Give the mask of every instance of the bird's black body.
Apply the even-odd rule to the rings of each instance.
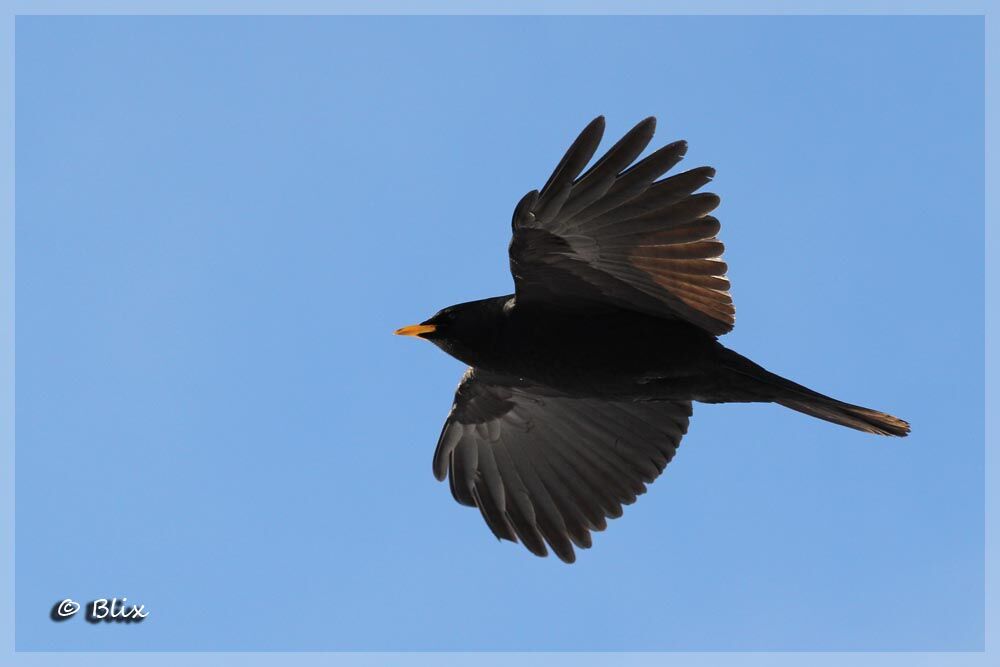
[[[608,398],[713,400],[724,383],[723,359],[732,354],[710,334],[683,321],[665,319],[620,309],[585,312],[518,305],[514,294],[453,306],[444,312],[457,314],[451,324],[445,318],[433,318],[427,322],[443,321],[440,335],[430,334],[425,337],[462,362],[512,382],[527,382],[556,389],[566,394]],[[761,400],[735,397],[726,400]]]
[[[592,530],[600,530],[651,483],[671,460],[688,426],[693,402],[774,402],[809,415],[868,433],[905,436],[910,425],[891,415],[835,400],[772,373],[722,345],[717,337],[731,330],[735,319],[716,218],[708,215],[720,202],[715,194],[694,192],[711,180],[714,171],[706,166],[659,179],[685,155],[686,143],[674,142],[633,163],[652,138],[654,120],[642,121],[584,173],[603,132],[603,118],[597,118],[578,137],[541,190],[528,193],[515,208],[509,252],[516,293],[450,306],[421,324],[399,329],[398,334],[421,336],[468,365],[434,453],[434,475],[449,479],[453,497],[463,504],[477,507],[496,537],[521,542],[536,555],[545,555],[549,546],[567,563],[575,559],[573,546],[590,547]]]

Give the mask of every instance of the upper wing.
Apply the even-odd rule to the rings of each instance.
[[[531,191],[517,204],[512,221],[513,235],[509,249],[511,269],[515,282],[517,303],[544,302],[568,307],[609,305],[675,319],[684,319],[717,336],[732,330],[735,313],[726,276],[727,266],[720,258],[725,246],[715,237],[721,227],[717,219],[708,215],[720,202],[714,193],[692,194],[714,177],[714,169],[704,166],[656,181],[685,156],[686,142],[673,142],[629,167],[649,143],[655,128],[654,117],[640,122],[581,176],[581,171],[592,158],[604,132],[604,118],[598,116],[576,139],[541,191]]]
[[[575,561],[573,544],[585,549],[591,546],[590,530],[604,530],[607,518],[620,517],[623,504],[631,504],[662,471],[673,456],[686,429],[691,411],[690,401],[618,402],[564,396],[539,387],[509,385],[471,368],[464,375],[456,393],[455,402],[443,428],[434,457],[434,474],[440,481],[449,476],[452,494],[459,503],[479,508],[488,526],[498,538],[521,542],[535,555],[546,556],[546,541],[563,562]]]

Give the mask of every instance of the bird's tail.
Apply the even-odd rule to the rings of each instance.
[[[732,355],[725,365],[751,382],[764,400],[769,400],[802,413],[837,424],[873,434],[905,437],[910,431],[910,425],[905,421],[892,415],[871,409],[843,402],[821,394],[768,371],[751,361],[727,349]]]
[[[774,401],[784,406],[808,415],[865,432],[881,435],[888,435],[905,437],[911,430],[907,422],[889,414],[839,401],[825,397],[820,398],[806,398],[782,399]]]

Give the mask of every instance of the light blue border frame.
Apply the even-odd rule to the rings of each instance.
[[[728,665],[810,666],[843,665],[938,665],[959,667],[996,664],[997,630],[995,619],[998,587],[994,567],[997,495],[993,492],[998,458],[990,453],[995,439],[995,411],[1000,408],[993,388],[998,366],[990,345],[995,329],[995,284],[998,276],[989,259],[996,256],[996,236],[992,229],[996,205],[991,186],[996,184],[996,137],[991,128],[995,86],[991,80],[1000,56],[993,22],[1000,13],[990,0],[840,0],[661,0],[551,0],[531,2],[436,0],[427,1],[265,0],[146,1],[108,0],[101,2],[0,0],[0,44],[8,45],[0,50],[0,127],[6,128],[0,135],[0,203],[9,202],[0,212],[0,448],[4,452],[0,471],[2,548],[0,562],[7,576],[0,578],[0,591],[5,602],[0,608],[0,623],[4,629],[0,661],[13,665],[64,665],[67,653],[15,653],[14,648],[14,275],[14,24],[17,14],[249,14],[272,15],[299,14],[716,14],[766,15],[771,14],[901,14],[980,15],[985,16],[986,44],[986,223],[985,350],[986,472],[986,635],[984,652],[952,653],[764,653],[616,653],[613,657],[598,653],[185,653],[142,653],[142,664],[210,665],[232,660],[248,666],[270,664],[293,665],[318,664],[383,665],[386,661],[405,665],[515,664],[526,667],[563,663],[581,666],[606,664],[610,660],[622,665],[650,665],[668,661],[677,667]],[[128,653],[72,653],[74,664],[133,665],[138,656]]]

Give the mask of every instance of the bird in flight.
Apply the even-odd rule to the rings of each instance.
[[[467,365],[432,459],[436,479],[448,478],[452,495],[461,504],[478,508],[495,537],[521,543],[534,554],[545,557],[549,547],[563,562],[575,561],[574,547],[590,548],[592,531],[600,531],[652,483],[670,462],[688,426],[693,403],[772,402],[827,421],[877,435],[906,436],[910,425],[891,415],[833,399],[777,375],[722,345],[716,338],[734,328],[734,312],[718,220],[710,214],[721,201],[715,194],[696,192],[715,176],[712,167],[700,167],[663,178],[686,154],[686,141],[673,142],[634,162],[654,137],[655,118],[642,120],[584,172],[602,138],[606,121],[598,116],[581,132],[541,189],[527,193],[514,208],[509,257],[515,293],[449,306],[420,324],[402,327],[395,334],[424,338]]]

